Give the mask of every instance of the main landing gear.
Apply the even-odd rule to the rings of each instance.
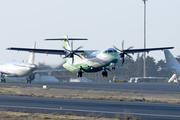
[[[31,83],[31,81],[35,79],[35,73],[33,73],[30,75],[25,77],[26,79],[26,83]]]
[[[4,82],[5,84],[6,80],[7,79],[2,78],[1,81],[2,84]]]
[[[112,68],[111,66],[111,70],[115,70],[115,69],[114,65]]]
[[[1,83],[5,82],[4,83],[6,82],[6,79],[3,77],[5,77],[1,72]]]
[[[109,76],[108,75],[107,69],[108,70],[111,72],[112,71],[108,68],[103,68],[102,76],[105,77]]]
[[[31,79],[28,79],[30,78],[26,76],[26,83],[31,83]]]

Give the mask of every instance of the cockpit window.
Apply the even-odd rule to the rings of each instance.
[[[113,51],[112,50],[108,50],[108,53],[112,53]]]
[[[117,51],[115,50],[112,51],[115,53],[117,53]]]
[[[115,50],[107,50],[105,51],[103,52],[105,53],[119,53]]]

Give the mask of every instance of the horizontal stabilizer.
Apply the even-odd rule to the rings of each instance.
[[[47,41],[50,40],[67,40],[66,38],[56,38],[54,39],[43,39]],[[83,40],[87,40],[89,39],[79,38],[68,38],[68,40]]]

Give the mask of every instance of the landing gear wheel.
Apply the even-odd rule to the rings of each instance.
[[[1,79],[1,83],[5,82],[4,83],[7,81],[5,79]]]
[[[115,67],[110,68],[113,70],[115,70]]]
[[[102,74],[103,77],[107,77],[108,76],[108,72],[107,71],[103,71]]]
[[[80,70],[77,74],[77,77],[82,77],[82,72]]]
[[[26,78],[26,83],[31,83],[31,78],[30,80],[27,76]]]

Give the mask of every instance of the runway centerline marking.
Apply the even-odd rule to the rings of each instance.
[[[22,108],[26,109],[24,108],[29,109],[39,109],[43,110],[41,109],[48,110],[52,110],[65,111],[69,111],[84,112],[89,112],[102,113],[117,114],[117,113],[121,114],[125,114],[127,113],[122,112],[118,112],[104,111],[89,110],[72,109],[59,109],[62,107],[56,108],[49,108],[39,107],[35,107],[21,106],[14,106],[4,105],[0,105],[0,107],[5,107],[18,108]],[[156,114],[152,114],[138,113],[129,113],[127,114],[135,115],[147,116],[162,117],[175,117],[180,118],[180,116],[176,115],[168,115]]]

